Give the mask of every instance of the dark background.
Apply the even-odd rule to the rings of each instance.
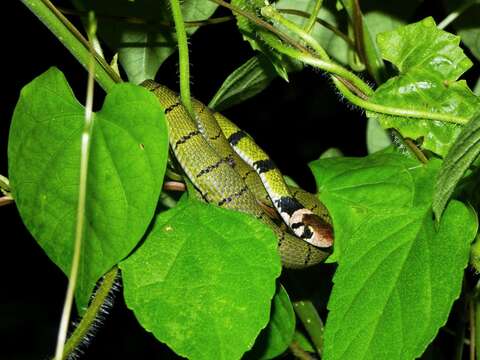
[[[339,97],[325,76],[316,71],[308,69],[290,76],[290,84],[277,78],[262,94],[224,113],[255,137],[257,141],[271,156],[284,173],[290,175],[304,187],[314,192],[313,179],[306,164],[316,158],[329,147],[337,147],[347,156],[366,156],[364,138],[366,121],[362,112],[348,107]],[[0,359],[45,359],[53,352],[67,279],[48,258],[24,227],[14,205],[0,207],[1,231],[0,271],[2,278],[0,290]],[[71,55],[19,0],[2,2],[2,19],[0,26],[2,37],[2,84],[0,88],[0,174],[7,175],[7,145],[9,124],[20,91],[23,86],[52,66],[56,66],[65,73],[78,98],[83,103],[87,74]],[[226,77],[253,54],[248,44],[242,40],[232,23],[203,27],[191,38],[192,92],[195,97],[207,103]],[[120,292],[116,297],[116,303],[86,353],[85,359],[136,358],[156,359],[170,357],[172,353],[139,326],[131,312],[126,309]],[[177,61],[175,53],[162,68],[157,79],[177,90]],[[436,0],[426,1],[413,20],[421,19],[426,15],[434,15],[437,21],[445,17]],[[101,107],[102,91],[97,88],[96,105]],[[215,16],[227,15],[222,8]],[[70,4],[61,2],[65,7]]]

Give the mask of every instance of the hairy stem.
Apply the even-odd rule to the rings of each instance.
[[[304,326],[314,346],[317,353],[321,356],[323,349],[323,341],[324,327],[323,322],[318,314],[318,313],[311,301],[305,300],[293,302],[294,310],[300,320]]]
[[[343,95],[353,104],[367,110],[383,114],[404,117],[417,118],[431,120],[436,120],[448,123],[451,123],[459,125],[465,125],[469,120],[469,119],[448,114],[442,113],[434,113],[420,110],[399,108],[377,104],[361,98],[352,93],[344,84],[337,79],[334,79],[334,83]]]
[[[329,57],[327,53],[315,39],[314,37],[294,23],[290,21],[277,12],[273,6],[269,5],[261,8],[261,14],[266,17],[270,18],[286,27],[288,29],[294,32],[324,60],[329,60]]]
[[[186,31],[179,0],[170,0],[170,5],[171,9],[176,31],[179,54],[180,89],[180,94],[182,102],[192,118],[194,119],[195,117],[191,100],[190,89],[190,75],[189,62],[188,43]]]
[[[84,340],[86,335],[90,332],[104,305],[114,286],[119,270],[115,265],[110,271],[105,274],[101,283],[96,291],[90,304],[80,322],[65,344],[65,349],[62,360],[68,359]]]
[[[231,10],[231,11],[243,16],[259,27],[269,31],[277,36],[282,40],[294,48],[300,51],[307,52],[308,54],[308,49],[303,46],[286,34],[283,33],[267,22],[259,18],[253,14],[247,11],[241,9],[226,2],[222,0],[209,0],[211,1]]]
[[[88,68],[88,78],[86,99],[84,128],[82,133],[81,144],[80,173],[76,226],[73,255],[66,296],[57,341],[55,356],[55,360],[60,360],[63,358],[65,342],[67,335],[70,318],[75,292],[84,233],[84,229],[86,210],[87,183],[90,147],[94,121],[93,110],[93,99],[94,79],[95,65],[93,43],[91,40],[94,36],[96,31],[96,24],[93,13],[90,12],[88,30],[90,41],[91,56]]]

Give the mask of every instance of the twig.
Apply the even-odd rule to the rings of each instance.
[[[163,187],[164,190],[177,191],[183,192],[186,191],[186,186],[184,183],[175,181],[165,181]]]
[[[0,197],[0,206],[3,206],[8,205],[14,202],[14,199],[12,197],[8,196],[2,196],[4,197]]]
[[[104,14],[98,14],[97,12],[96,16],[100,19],[104,19],[115,20],[131,24],[146,25],[156,25],[169,28],[173,28],[175,27],[174,23],[167,21],[150,21],[143,18],[128,16],[119,16]],[[196,27],[208,25],[212,25],[224,23],[235,19],[231,16],[224,16],[222,17],[205,19],[203,20],[189,21],[185,21],[185,27]],[[61,12],[62,14],[82,17],[86,17],[88,13],[87,11],[80,11],[72,9],[61,7],[57,7]]]

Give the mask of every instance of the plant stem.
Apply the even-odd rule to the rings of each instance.
[[[308,53],[308,49],[303,46],[297,42],[289,36],[280,31],[270,24],[247,11],[245,11],[222,0],[209,0],[229,9],[233,12],[245,17],[253,23],[261,28],[269,31],[276,35],[281,39],[294,48],[300,51]]]
[[[14,202],[14,199],[12,197],[8,196],[3,196],[1,197],[0,198],[0,206],[4,206],[10,204]]]
[[[290,56],[293,58],[312,66],[330,73],[340,76],[342,80],[334,77],[337,81],[342,83],[344,87],[347,87],[345,81],[349,84],[348,89],[356,92],[357,96],[367,99],[369,96],[373,95],[373,91],[363,80],[340,65],[330,61],[326,61],[310,55],[301,53],[290,48],[277,48],[278,51]]]
[[[186,187],[185,183],[176,181],[165,181],[163,185],[163,190],[177,191],[182,192],[186,191]]]
[[[117,265],[105,274],[101,283],[95,293],[92,300],[80,322],[65,344],[65,351],[62,360],[68,359],[84,340],[86,336],[92,329],[92,327],[98,319],[105,305],[108,304],[107,300],[114,286],[119,270]]]
[[[440,113],[434,113],[420,110],[399,108],[386,106],[370,102],[370,101],[362,99],[354,94],[341,82],[337,79],[334,79],[334,83],[343,95],[353,104],[367,110],[383,114],[404,117],[417,118],[429,120],[434,120],[461,125],[465,125],[469,120],[469,119],[448,114]]]
[[[334,26],[328,22],[322,19],[317,17],[316,22],[332,32],[344,40],[348,45],[349,46],[354,49],[355,45],[349,37]],[[279,8],[275,9],[280,13],[288,14],[293,15],[299,16],[307,18],[310,17],[308,13],[300,10],[292,9],[277,9]]]
[[[65,342],[67,335],[71,311],[73,303],[78,275],[78,270],[80,263],[81,250],[84,233],[84,229],[86,210],[87,180],[90,148],[94,119],[92,108],[93,108],[93,99],[94,81],[95,65],[93,43],[91,40],[94,36],[96,31],[96,25],[93,13],[89,16],[88,30],[90,41],[91,56],[88,68],[88,79],[85,112],[85,119],[84,128],[82,133],[81,146],[80,171],[78,201],[75,237],[73,255],[69,280],[57,341],[55,356],[55,360],[62,360],[64,351]]]
[[[464,12],[470,7],[476,3],[478,2],[474,0],[466,3],[460,6],[455,10],[445,17],[436,27],[443,30],[453,22]]]
[[[323,349],[323,339],[324,327],[323,322],[311,301],[307,300],[293,302],[294,310],[300,320],[304,326],[314,346],[317,353],[321,356]]]
[[[314,356],[313,358],[309,353],[302,349],[298,342],[294,341],[289,346],[289,348],[292,353],[295,357],[296,358],[300,360],[314,360]]]
[[[304,28],[304,29],[306,33],[310,33],[312,31],[318,17],[318,15],[322,6],[323,2],[323,0],[318,0],[315,2],[315,6],[311,13],[307,23]]]
[[[323,59],[325,60],[329,60],[329,56],[326,52],[316,40],[316,39],[307,32],[294,23],[284,17],[278,12],[277,12],[273,6],[269,5],[261,8],[261,14],[266,17],[268,17],[284,26],[295,33]]]
[[[20,0],[34,13],[50,30],[87,70],[91,55],[88,42],[69,20],[48,0]],[[97,66],[95,73],[96,80],[104,90],[108,92],[113,85],[122,81],[118,76],[101,57],[95,54],[95,58]]]
[[[180,94],[182,102],[192,118],[193,120],[195,117],[191,100],[190,89],[189,53],[188,52],[188,42],[183,18],[181,10],[180,1],[178,0],[170,0],[170,5],[175,26],[177,38],[179,53],[180,90]]]
[[[346,69],[339,65],[332,62],[328,62],[315,57],[303,46],[287,35],[277,29],[270,24],[260,19],[253,14],[238,8],[222,0],[210,0],[235,12],[245,17],[258,26],[273,33],[286,42],[290,47],[283,44],[279,41],[273,41],[268,37],[262,37],[262,40],[268,45],[272,47],[279,52],[298,60],[326,71],[339,75],[345,79],[339,79],[350,89],[355,92],[358,96],[366,98],[373,93],[373,90],[361,79]]]

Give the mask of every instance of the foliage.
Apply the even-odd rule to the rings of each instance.
[[[365,111],[370,125],[365,141],[371,154],[360,158],[344,157],[336,150],[309,164],[317,186],[316,197],[328,208],[335,235],[333,250],[325,264],[294,272],[282,268],[274,231],[253,216],[207,204],[191,183],[184,164],[169,151],[168,114],[150,92],[136,85],[157,75],[161,65],[182,45],[169,9],[180,2],[134,1],[72,2],[79,14],[92,9],[100,20],[96,37],[87,39],[47,0],[22,0],[86,68],[90,59],[95,62],[95,78],[107,92],[103,107],[95,113],[87,179],[79,177],[85,112],[92,109],[79,104],[61,70],[51,68],[24,86],[12,117],[8,146],[9,184],[2,180],[2,191],[13,197],[23,222],[47,255],[68,277],[72,262],[80,181],[87,181],[85,225],[75,297],[80,315],[93,310],[88,304],[96,285],[102,291],[102,275],[120,269],[125,300],[143,328],[179,355],[192,359],[276,359],[289,351],[299,358],[307,358],[314,352],[323,359],[413,359],[421,356],[447,321],[455,300],[469,301],[475,324],[480,325],[476,288],[478,277],[467,270],[470,257],[475,268],[477,255],[471,256],[471,244],[478,235],[478,175],[480,100],[461,77],[470,67],[478,67],[477,59],[469,59],[460,42],[477,58],[480,26],[471,15],[479,11],[476,2],[446,1],[447,9],[458,9],[459,20],[448,27],[457,35],[439,28],[432,16],[412,23],[419,0],[405,1],[401,7],[370,1],[359,1],[281,0],[266,6],[263,0],[202,1],[185,0],[180,7],[189,36],[201,26],[224,20],[214,11],[224,6],[229,21],[254,50],[222,83],[208,106],[222,111],[257,96],[277,78],[287,80],[310,65],[329,75],[336,90],[347,101]],[[118,56],[118,64],[102,57],[101,45]],[[185,187],[188,193],[178,197],[166,184]],[[333,277],[311,277],[335,265]],[[302,288],[313,283],[314,293],[305,295]],[[479,348],[472,329],[470,346]],[[98,53],[92,56],[90,46],[95,43]],[[123,73],[129,83],[118,84]],[[213,56],[222,57],[221,45]],[[303,300],[312,306],[295,306]],[[88,30],[94,26],[84,18]],[[202,157],[201,150],[190,156]],[[122,66],[119,74],[113,65]]]

